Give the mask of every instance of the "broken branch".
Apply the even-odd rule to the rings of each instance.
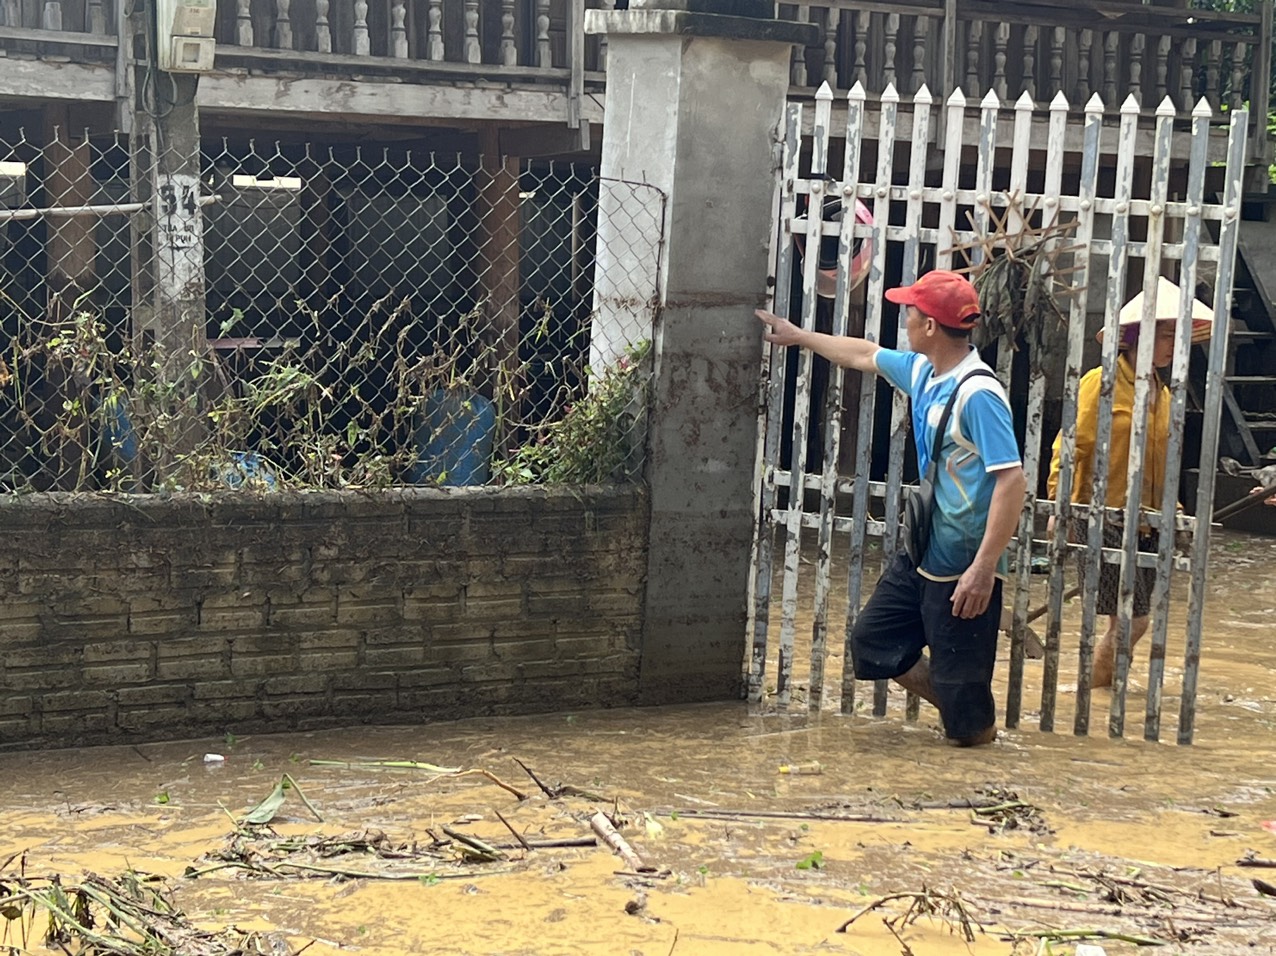
[[[602,812],[596,812],[590,819],[591,827],[598,836],[602,840],[625,861],[626,865],[632,870],[639,873],[648,872],[654,872],[656,868],[645,863],[615,828]]]
[[[521,767],[549,799],[555,799],[559,795],[543,783],[533,771],[517,757],[514,757],[515,762]]]
[[[530,851],[532,849],[530,845],[520,832],[518,832],[500,812],[493,807],[493,812],[512,834],[524,850]]]

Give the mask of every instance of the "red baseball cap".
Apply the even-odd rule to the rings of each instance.
[[[977,291],[965,276],[951,271],[935,270],[924,275],[911,285],[894,288],[886,292],[887,300],[897,304],[915,306],[920,312],[947,327],[966,330],[973,327],[981,310]]]

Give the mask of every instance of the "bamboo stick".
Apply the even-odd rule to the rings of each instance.
[[[656,868],[645,863],[600,810],[592,816],[590,822],[591,827],[601,840],[620,856],[631,870],[638,873],[655,872]]]

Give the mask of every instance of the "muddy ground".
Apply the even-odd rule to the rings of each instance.
[[[1276,860],[1276,541],[1229,534],[1217,538],[1212,561],[1195,744],[1188,748],[1140,740],[1147,657],[1140,655],[1132,676],[1130,740],[1072,737],[1071,696],[1061,694],[1057,734],[1042,734],[1032,720],[1042,665],[1027,664],[1024,725],[983,750],[956,751],[943,746],[932,709],[910,724],[896,694],[887,717],[750,715],[742,704],[608,711],[0,756],[0,860],[16,852],[29,878],[57,873],[72,884],[86,871],[109,877],[131,870],[157,874],[196,927],[260,931],[256,951],[383,954],[840,954],[1072,953],[1079,941],[1121,954],[1155,942],[1160,953],[1276,953],[1276,903],[1252,882],[1276,883],[1276,869],[1237,863]],[[616,821],[639,861],[626,861],[606,846],[542,846],[537,843],[595,837],[590,819],[599,809]],[[1183,596],[1180,592],[1171,633],[1165,712],[1171,742],[1181,679]],[[242,822],[286,774],[296,783],[261,827]],[[8,942],[40,953],[43,923],[3,921]],[[1094,728],[1104,734],[1108,696],[1096,691]],[[435,768],[370,766],[386,759],[419,761]],[[1074,635],[1080,610],[1072,605],[1065,634]],[[832,657],[828,675],[835,686],[842,661]],[[815,769],[820,773],[780,773],[781,766]],[[441,772],[482,769],[492,776]],[[1076,681],[1065,660],[1063,682]]]

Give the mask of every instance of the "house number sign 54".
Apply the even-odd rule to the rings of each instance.
[[[174,173],[170,174],[161,174],[158,181],[157,196],[158,205],[157,228],[159,239],[171,248],[193,248],[199,243],[200,235],[198,212],[199,208],[199,182],[197,177],[189,174]]]

